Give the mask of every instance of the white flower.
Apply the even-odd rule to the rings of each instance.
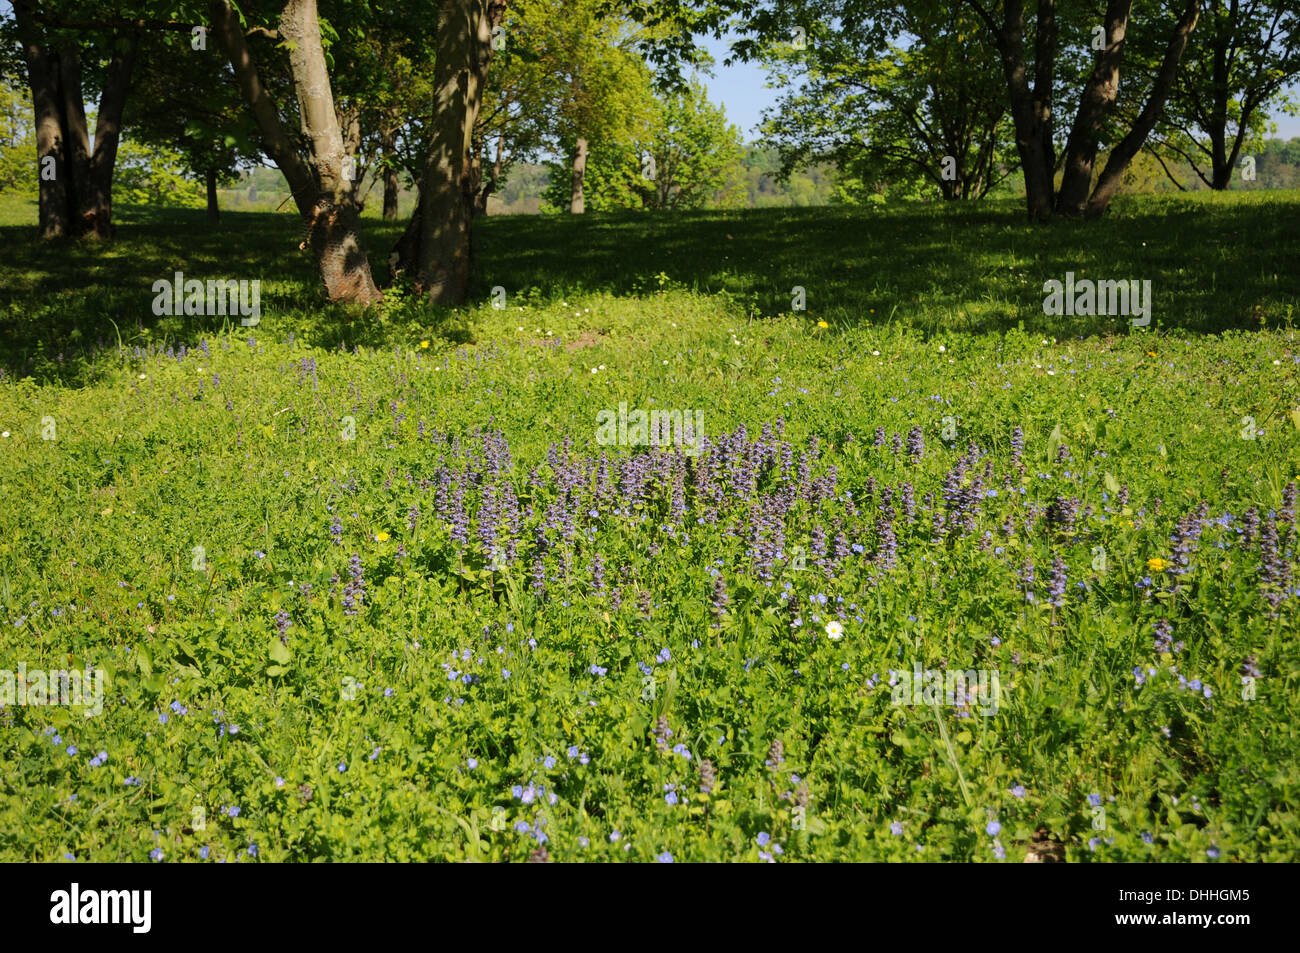
[[[843,625],[837,621],[831,621],[825,626],[825,631],[828,638],[832,640],[838,640],[842,638],[843,634]]]
[[[874,350],[871,352],[873,356],[878,356],[880,355],[880,351],[878,350]]]
[[[598,372],[598,368],[594,367],[592,367],[590,372],[594,375]]]
[[[10,432],[6,430],[7,431],[0,432],[0,437],[5,438],[10,438]]]
[[[945,346],[941,344],[938,348],[939,353],[944,353],[946,352],[946,348]]]
[[[138,379],[143,381],[147,379],[147,374],[143,373],[139,375]]]

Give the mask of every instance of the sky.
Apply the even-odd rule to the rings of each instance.
[[[766,72],[756,65],[740,63],[726,68],[721,64],[726,56],[726,42],[710,39],[703,42],[716,61],[712,77],[700,77],[708,88],[710,100],[724,106],[729,121],[741,128],[745,141],[752,141],[758,137],[757,128],[764,109],[775,105],[780,96],[777,91],[766,87]],[[1278,126],[1278,137],[1285,139],[1300,137],[1300,117],[1287,116],[1275,111],[1273,117]],[[1300,86],[1292,87],[1291,94],[1300,100]]]

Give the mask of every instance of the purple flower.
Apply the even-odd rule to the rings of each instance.
[[[1058,554],[1053,556],[1052,571],[1049,581],[1049,589],[1048,600],[1051,605],[1058,608],[1063,606],[1068,579],[1067,574],[1067,566]]]

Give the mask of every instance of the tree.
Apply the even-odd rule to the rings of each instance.
[[[709,102],[704,85],[693,79],[684,90],[662,94],[654,100],[649,134],[632,143],[594,141],[588,173],[592,209],[635,208],[660,210],[739,207],[744,204],[746,193],[742,162],[744,154],[739,128],[726,122],[724,109]],[[545,198],[551,207],[563,207],[566,183],[557,165],[553,165],[552,183]]]
[[[975,40],[982,27],[971,13],[922,5],[899,10],[893,30],[907,38],[905,45],[884,42],[879,18],[868,22],[854,15],[854,2],[815,2],[783,5],[792,25],[809,23],[799,42],[776,44],[764,52],[775,83],[788,91],[778,106],[765,114],[765,139],[781,151],[783,174],[809,162],[831,161],[864,187],[927,180],[946,200],[981,198],[1010,172],[1012,154],[1004,89],[996,76],[997,54]]]
[[[229,0],[211,0],[209,8],[214,29],[227,55],[240,91],[256,122],[265,151],[284,174],[307,230],[307,238],[330,300],[366,304],[383,298],[374,282],[361,239],[352,178],[344,169],[346,154],[340,119],[335,107],[316,0],[288,0],[279,6],[277,26],[256,28],[255,34],[279,40],[287,49],[288,68],[296,98],[301,134],[297,142],[287,131]]]
[[[500,23],[507,6],[504,0],[439,0],[438,9],[433,116],[429,149],[419,183],[419,207],[394,251],[394,271],[408,271],[414,275],[416,287],[434,303],[449,305],[462,303],[466,296],[470,264],[470,232],[481,171],[473,139],[493,51],[493,31]]]
[[[36,150],[39,172],[38,215],[41,238],[75,237],[112,238],[111,200],[113,175],[121,131],[121,121],[142,30],[156,26],[175,28],[178,24],[119,18],[112,21],[76,21],[74,15],[84,12],[79,4],[62,4],[57,17],[33,0],[15,0],[13,27],[25,61],[36,127]],[[92,152],[83,88],[88,78],[101,89]]]
[[[1054,138],[1054,103],[1062,60],[1059,42],[1062,25],[1078,30],[1080,20],[1058,21],[1056,0],[1039,0],[1031,32],[1022,0],[1007,0],[989,6],[979,0],[964,0],[982,20],[1000,53],[1026,189],[1027,210],[1031,220],[1040,221],[1053,217],[1094,217],[1104,212],[1120,185],[1124,171],[1150,133],[1171,90],[1181,58],[1199,18],[1200,0],[1182,0],[1171,21],[1153,15],[1148,26],[1164,41],[1143,104],[1109,150],[1107,162],[1094,186],[1094,168],[1104,126],[1115,112],[1125,51],[1131,28],[1133,0],[1107,0],[1101,24],[1094,24],[1100,47],[1079,93],[1077,111],[1066,142],[1060,189],[1055,189],[1056,149]],[[1026,57],[1026,47],[1032,43],[1033,55]]]
[[[1292,0],[1210,0],[1197,30],[1197,41],[1191,47],[1148,147],[1163,164],[1171,156],[1185,160],[1206,185],[1219,191],[1229,187],[1244,147],[1261,145],[1268,124],[1267,111],[1281,100],[1287,87],[1300,75],[1300,4]]]
[[[0,79],[0,193],[9,190],[31,191],[37,184],[37,167],[34,140],[30,130],[32,125],[32,114],[30,105],[23,91]]]
[[[229,67],[215,49],[207,50],[206,35],[199,38],[161,32],[147,38],[140,55],[141,67],[134,82],[134,95],[123,114],[127,138],[155,147],[178,160],[182,169],[204,181],[209,223],[218,223],[217,185],[235,180],[239,167],[255,165],[262,152],[254,143],[257,131],[239,96]]]

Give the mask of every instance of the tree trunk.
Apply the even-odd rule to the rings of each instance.
[[[1100,128],[1107,115],[1113,110],[1118,94],[1119,78],[1132,0],[1110,0],[1105,15],[1106,46],[1099,56],[1082,94],[1075,120],[1067,143],[1064,173],[1056,204],[1057,213],[1066,217],[1080,217],[1084,215],[1092,182]]]
[[[1032,221],[1045,221],[1053,215],[1055,153],[1052,138],[1052,86],[1056,57],[1056,26],[1053,0],[1041,0],[1038,6],[1035,52],[1035,76],[1032,90],[1024,57],[1024,13],[1022,0],[1006,0],[1001,25],[991,19],[981,5],[974,6],[993,34],[999,51],[1008,90],[1017,148],[1025,181],[1028,217]]]
[[[321,37],[316,0],[288,0],[282,11],[279,32],[289,46],[289,61],[298,102],[303,136],[309,147],[308,161],[316,188],[314,201],[307,217],[310,243],[330,300],[369,304],[383,298],[374,283],[361,240],[352,184],[342,173],[346,151],[334,104]]]
[[[79,53],[75,44],[70,41],[60,50],[59,56],[62,128],[66,168],[69,174],[70,224],[72,236],[98,235],[100,227],[96,220],[96,209],[91,201],[90,166],[90,140],[82,93],[82,80]]]
[[[399,241],[397,268],[414,270],[418,288],[436,304],[458,305],[466,299],[471,255],[470,237],[477,183],[475,172],[473,130],[481,103],[483,86],[492,54],[491,32],[504,13],[505,0],[440,0],[435,67],[435,114],[432,141],[422,177],[418,221],[417,242]],[[402,255],[411,253],[414,245],[414,261]]]
[[[120,139],[121,125],[139,38],[133,34],[124,41],[120,41],[110,61],[97,113],[93,153],[91,157],[88,202],[92,216],[91,232],[98,238],[110,238],[112,234],[112,183]]]
[[[1199,0],[1187,0],[1182,14],[1169,39],[1161,66],[1143,109],[1126,135],[1111,151],[1107,163],[1087,204],[1086,214],[1090,217],[1101,216],[1119,187],[1123,172],[1143,145],[1163,108],[1176,77],[1180,59],[1199,18]]]
[[[70,233],[69,213],[68,173],[64,155],[57,56],[51,57],[42,45],[39,33],[24,3],[14,3],[14,9],[17,28],[27,66],[29,84],[33,98],[39,183],[38,200],[39,236],[44,239],[63,237]]]
[[[112,238],[111,191],[121,123],[137,44],[137,36],[116,37],[97,112],[94,151],[92,155],[83,97],[79,47],[75,41],[67,40],[57,52],[51,53],[28,3],[14,3],[15,21],[28,70],[37,133],[39,234],[42,238],[71,237]]]
[[[343,178],[344,143],[334,105],[321,38],[316,0],[287,0],[280,15],[279,33],[289,47],[289,59],[304,137],[310,150],[307,160],[298,154],[281,123],[275,105],[262,84],[239,22],[228,0],[212,0],[210,7],[215,31],[227,52],[242,93],[257,122],[266,150],[286,177],[300,213],[307,226],[309,243],[330,301],[370,304],[383,298],[376,286],[362,244],[351,184]]]
[[[384,130],[381,140],[381,148],[383,159],[382,179],[383,183],[383,212],[382,216],[385,221],[395,221],[398,217],[399,181],[394,156],[396,145],[396,129]]]
[[[206,174],[207,220],[210,225],[219,225],[219,211],[217,191],[217,171],[213,169],[207,169]]]
[[[490,179],[486,183],[482,183],[475,197],[474,217],[487,215],[489,197],[499,188],[502,175],[504,159],[504,132],[498,136],[495,158]]]
[[[585,210],[584,180],[587,161],[588,143],[586,138],[579,136],[576,143],[576,149],[572,166],[571,196],[570,209],[571,214],[584,214]]]

